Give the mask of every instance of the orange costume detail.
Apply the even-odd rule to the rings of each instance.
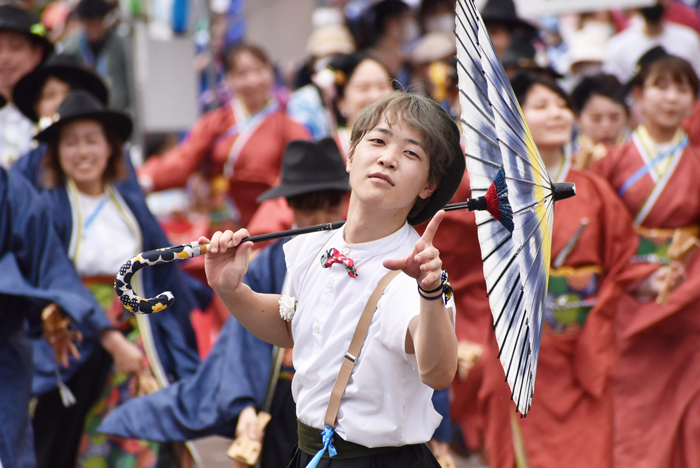
[[[700,467],[700,263],[696,254],[686,265],[686,280],[671,293],[663,305],[654,301],[642,302],[628,295],[621,298],[616,328],[619,339],[620,361],[615,374],[614,392],[615,400],[615,466],[642,468],[679,468]],[[700,222],[700,147],[691,145],[685,149],[656,202],[641,223],[642,228],[661,230],[696,225]],[[594,170],[608,179],[617,191],[644,163],[637,146],[631,142],[594,166]],[[623,194],[622,201],[633,216],[637,216],[656,184],[647,172]]]
[[[516,466],[528,466],[532,468],[583,467],[609,468],[613,466],[613,423],[611,378],[616,357],[614,330],[614,316],[617,301],[626,286],[622,278],[637,278],[647,270],[632,275],[629,259],[637,250],[637,241],[629,214],[606,182],[590,172],[571,169],[560,178],[576,184],[577,197],[556,204],[553,227],[552,263],[568,245],[574,245],[563,264],[550,272],[548,306],[545,314],[532,409],[524,419],[516,415],[502,368],[494,356],[485,375],[479,403],[485,413],[485,442],[491,468],[512,468]],[[527,464],[517,462],[514,441],[522,443]],[[580,228],[580,236],[576,242],[571,241]],[[497,353],[493,347],[488,352]]]
[[[227,105],[203,115],[192,127],[186,139],[175,148],[162,155],[149,158],[139,170],[139,176],[149,176],[153,182],[153,191],[185,186],[189,177],[203,166],[207,167],[209,175],[219,175],[224,173],[224,167],[239,134],[227,135],[227,131],[237,124],[235,115],[231,105]],[[246,142],[235,161],[229,187],[229,194],[240,212],[242,226],[246,226],[259,206],[255,199],[278,181],[284,148],[289,141],[310,138],[303,126],[293,121],[281,110],[276,110],[267,116]]]

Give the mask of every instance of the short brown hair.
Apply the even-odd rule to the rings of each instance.
[[[103,181],[107,183],[125,180],[128,176],[128,170],[123,160],[123,142],[120,140],[100,122],[102,128],[110,148],[111,152],[103,177]],[[58,152],[59,142],[62,132],[60,130],[53,139],[48,143],[46,153],[41,164],[42,170],[41,181],[43,188],[52,188],[62,183],[65,179],[65,174],[60,165]]]
[[[256,45],[244,43],[235,43],[235,44],[227,46],[223,51],[221,55],[222,64],[226,73],[233,73],[235,70],[235,59],[242,53],[247,52],[267,66],[271,66],[271,63],[267,55],[263,49]]]
[[[657,84],[660,79],[667,78],[671,78],[674,83],[681,84],[687,83],[690,86],[695,97],[697,98],[700,85],[700,80],[697,75],[691,64],[684,59],[673,55],[666,55],[642,67],[635,79],[635,87],[642,88],[649,78],[653,79],[653,85]]]
[[[352,158],[357,145],[364,136],[376,126],[380,119],[384,118],[388,125],[393,125],[400,118],[420,133],[423,138],[430,165],[428,178],[430,183],[437,187],[448,166],[456,156],[462,157],[461,150],[458,155],[455,149],[459,147],[460,136],[458,127],[446,111],[430,98],[418,94],[401,91],[395,91],[365,108],[358,114],[351,133],[350,149],[348,157]],[[428,202],[430,197],[423,199],[418,199],[411,212],[409,217],[418,212]]]

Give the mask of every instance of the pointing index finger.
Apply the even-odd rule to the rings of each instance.
[[[443,219],[445,214],[445,210],[439,210],[433,217],[430,221],[428,225],[421,238],[424,241],[429,244],[431,244],[440,224]]]

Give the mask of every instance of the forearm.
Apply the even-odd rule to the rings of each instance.
[[[288,323],[282,319],[279,313],[279,306],[278,302],[281,296],[276,294],[262,294],[254,292],[250,287],[242,283],[236,288],[218,288],[214,289],[233,316],[249,331],[261,340],[283,348],[293,348],[293,341]]]
[[[451,318],[452,314],[451,309],[446,308],[442,299],[430,301],[421,298],[421,312],[417,319],[415,330],[411,329],[420,376],[422,381],[427,385],[437,390],[441,390],[448,387],[451,383],[457,370],[457,339]]]

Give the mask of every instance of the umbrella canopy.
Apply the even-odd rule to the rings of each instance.
[[[467,166],[474,195],[487,195],[488,189],[499,174],[505,181],[508,202],[512,211],[512,226],[494,218],[490,211],[477,211],[476,217],[484,271],[501,361],[518,410],[525,415],[530,408],[533,395],[550,265],[551,235],[555,200],[575,194],[573,184],[553,184],[539,155],[520,108],[473,0],[458,0],[456,8],[457,51],[462,130],[466,145]]]

